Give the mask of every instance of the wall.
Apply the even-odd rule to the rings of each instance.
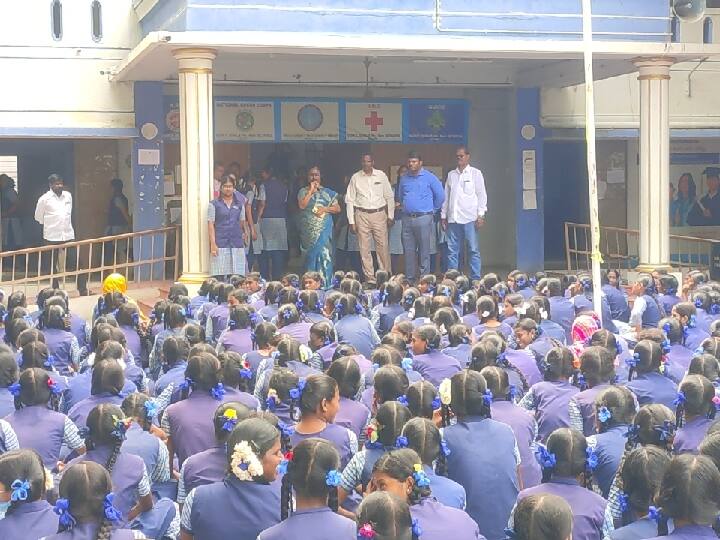
[[[102,0],[103,36],[99,43],[92,41],[90,0],[63,0],[63,33],[61,41],[52,40],[49,0],[24,0],[20,2],[5,1],[0,9],[0,72],[5,73],[0,111],[0,136],[131,136],[134,132],[132,84],[111,84],[101,71],[109,71],[122,61],[139,39],[139,27],[129,0]]]

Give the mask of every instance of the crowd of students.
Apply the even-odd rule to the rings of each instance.
[[[720,286],[699,272],[690,272],[681,286],[672,275],[641,275],[626,291],[617,271],[604,274],[601,314],[592,310],[592,280],[586,275],[557,277],[513,271],[503,280],[493,273],[473,282],[456,271],[422,277],[416,283],[382,272],[363,284],[356,273],[336,272],[328,285],[315,271],[266,283],[259,274],[206,280],[195,297],[177,283],[147,317],[127,293],[124,277],[110,275],[89,321],[74,314],[64,290],[42,289],[31,312],[23,292],[2,299],[0,366],[0,539],[192,539],[439,540],[451,535],[457,540],[616,540],[658,538],[716,538],[720,508],[720,425],[713,420],[720,403]]]

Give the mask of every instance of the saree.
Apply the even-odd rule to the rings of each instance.
[[[327,187],[322,187],[311,198],[306,208],[300,212],[300,231],[301,249],[305,257],[306,271],[318,271],[322,276],[326,287],[332,282],[333,262],[332,258],[333,252],[332,238],[333,234],[333,220],[330,214],[319,216],[313,210],[319,206],[327,207],[337,203],[337,193]],[[298,194],[298,200],[304,199],[309,188],[303,187]]]

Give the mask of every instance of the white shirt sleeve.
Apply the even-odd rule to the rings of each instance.
[[[452,172],[448,173],[444,187],[445,193],[445,198],[442,205],[441,210],[441,219],[447,219],[447,214],[450,196],[450,192],[451,176]]]
[[[356,195],[356,177],[354,174],[351,178],[347,188],[347,191],[345,196],[346,210],[349,225],[355,225],[354,212],[354,206]]]
[[[43,195],[38,199],[35,211],[35,220],[42,225],[44,224],[45,202],[45,196]]]
[[[478,204],[478,217],[483,217],[487,211],[487,204],[488,202],[484,179],[482,172],[478,170],[475,181],[475,187]]]
[[[629,324],[634,327],[635,326],[642,326],[642,317],[647,307],[647,303],[643,297],[636,297],[633,306],[630,316],[629,320]]]

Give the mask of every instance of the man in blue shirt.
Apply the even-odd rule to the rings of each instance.
[[[433,214],[441,208],[445,199],[444,189],[438,178],[432,173],[424,169],[422,159],[419,153],[412,151],[408,154],[407,165],[407,172],[400,178],[398,197],[403,212],[402,231],[402,241],[405,258],[405,274],[410,281],[428,273],[430,268],[430,250],[434,223]],[[416,255],[417,251],[419,258],[419,275]]]

